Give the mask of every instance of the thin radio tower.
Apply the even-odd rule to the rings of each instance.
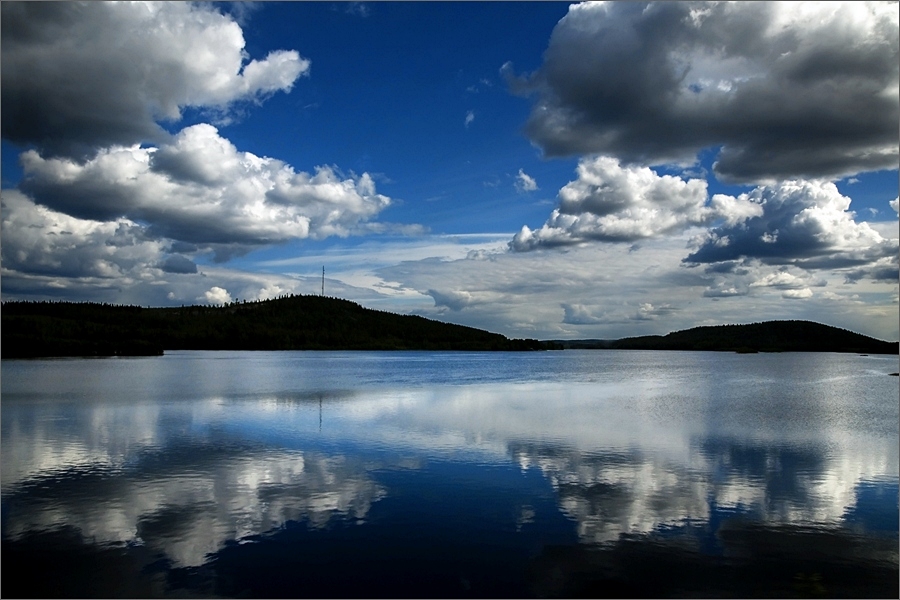
[[[324,297],[324,293],[325,273],[325,268],[323,265],[322,270],[321,293],[321,296]]]

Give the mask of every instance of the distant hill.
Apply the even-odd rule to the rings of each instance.
[[[536,340],[518,340],[474,328],[440,322],[417,316],[396,314],[369,309],[349,301],[318,296],[289,296],[278,299],[232,304],[220,307],[206,306],[156,308],[90,303],[53,302],[6,302],[2,304],[2,345],[0,355],[4,358],[71,356],[160,355],[165,350],[187,349],[196,350],[537,350],[552,347]]]
[[[887,342],[842,329],[809,321],[770,321],[743,325],[703,326],[675,332],[662,336],[646,336],[626,338],[617,340],[583,340],[555,341],[565,348],[676,350],[726,351],[745,352],[781,352],[785,351],[869,353],[874,354],[898,354],[898,342]]]

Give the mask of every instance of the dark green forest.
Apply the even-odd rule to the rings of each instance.
[[[659,336],[634,337],[615,340],[563,340],[544,342],[532,339],[511,339],[479,329],[440,322],[413,315],[400,315],[366,308],[346,300],[317,296],[287,296],[272,300],[233,303],[223,306],[195,306],[160,308],[91,303],[55,302],[3,302],[2,307],[2,345],[0,355],[4,358],[161,355],[165,350],[470,350],[621,349],[725,351],[748,352],[816,351],[882,354],[898,354],[898,342],[887,342],[835,327],[807,321],[773,321],[742,325],[703,326]]]
[[[556,342],[567,348],[637,349],[754,352],[778,352],[789,351],[812,352],[839,352],[885,354],[898,354],[898,342],[887,342],[843,329],[808,321],[791,320],[787,321],[773,321],[741,325],[703,326],[671,333],[664,336],[649,336],[633,337],[616,340],[581,340]]]
[[[235,303],[224,306],[197,306],[157,308],[90,303],[54,302],[3,302],[2,310],[2,358],[18,358],[63,356],[120,356],[159,355],[168,350],[537,350],[553,347],[535,340],[509,339],[502,335],[473,328],[430,320],[419,316],[403,315],[368,309],[350,301],[318,296],[287,296],[271,300]]]

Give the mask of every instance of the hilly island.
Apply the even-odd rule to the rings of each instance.
[[[625,338],[616,340],[586,340],[558,341],[564,348],[579,349],[693,350],[698,351],[732,351],[742,353],[765,352],[838,352],[884,354],[898,354],[899,342],[887,342],[843,329],[814,322],[798,320],[786,320],[736,325],[702,326],[670,333],[664,336],[655,335]]]
[[[25,358],[78,356],[125,356],[160,355],[166,350],[433,350],[506,351],[564,349],[626,349],[735,351],[739,352],[813,351],[897,354],[899,343],[883,341],[846,330],[807,321],[772,321],[763,323],[699,327],[662,336],[648,336],[611,340],[556,340],[514,339],[475,328],[440,322],[413,315],[401,315],[369,309],[349,301],[330,297],[292,295],[270,300],[232,303],[222,306],[196,306],[157,308],[90,303],[56,302],[3,302],[2,307],[2,358]]]

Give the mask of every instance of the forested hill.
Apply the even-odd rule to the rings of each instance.
[[[277,299],[220,306],[193,306],[177,308],[150,308],[90,303],[50,302],[6,302],[2,304],[2,357],[152,355],[175,349],[216,350],[535,350],[549,346],[535,340],[511,340],[502,335],[473,328],[434,321],[419,316],[401,315],[368,309],[349,301],[318,296],[289,296]]]
[[[758,352],[800,351],[809,352],[842,352],[884,354],[898,354],[898,343],[883,341],[846,330],[809,321],[770,321],[761,323],[737,325],[704,326],[671,333],[664,336],[647,336],[626,338],[617,340],[582,340],[557,342],[568,348],[586,348],[723,351]]]

